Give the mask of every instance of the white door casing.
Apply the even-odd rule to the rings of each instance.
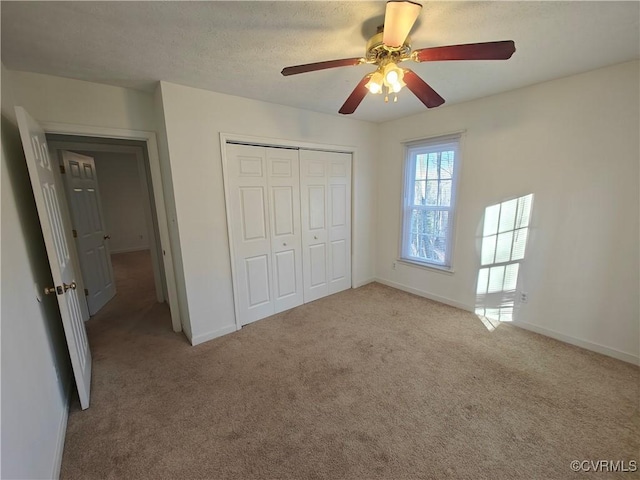
[[[309,302],[351,287],[351,155],[346,153],[306,150],[301,149],[299,153],[300,157],[300,169],[303,261],[304,277],[304,302]]]
[[[296,150],[229,144],[226,153],[226,181],[225,186],[228,202],[228,222],[231,235],[234,286],[239,324],[244,325],[302,304],[303,299],[300,231],[298,155]]]
[[[36,205],[50,265],[54,286],[49,292],[56,296],[60,311],[77,388],[82,409],[88,408],[90,399],[91,367],[91,356],[84,321],[89,317],[85,302],[80,300],[79,295],[83,295],[81,280],[76,269],[75,253],[71,247],[71,228],[67,210],[61,207],[64,203],[64,193],[56,164],[51,162],[44,131],[36,121],[21,107],[15,107],[22,142],[33,190]]]
[[[88,291],[87,300],[90,315],[97,313],[116,293],[115,283],[108,242],[108,234],[105,226],[94,159],[88,156],[68,151],[62,151],[61,155],[64,168],[65,184],[72,218],[74,235],[81,269],[85,287]]]
[[[156,136],[155,132],[148,131],[103,127],[53,122],[41,122],[47,134],[52,134],[94,137],[109,140],[125,139],[144,142],[145,146],[146,161],[149,168],[151,192],[150,193],[155,209],[160,244],[158,257],[163,264],[167,290],[167,300],[170,309],[172,325],[174,332],[182,331],[181,309],[179,304],[177,280],[174,267],[173,254],[169,229],[169,223],[176,220],[170,217],[167,211],[167,207],[174,199],[165,197],[165,186],[162,175]],[[170,183],[170,173],[166,182]],[[103,147],[96,149],[104,151]],[[108,150],[113,149],[110,144]],[[187,322],[187,317],[183,320]]]

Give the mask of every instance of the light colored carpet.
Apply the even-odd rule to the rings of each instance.
[[[75,401],[70,412],[61,478],[164,479],[359,479],[466,478],[471,479],[572,478],[571,460],[640,460],[639,368],[504,324],[492,333],[472,314],[376,284],[334,295],[258,322],[232,334],[193,348],[171,329],[167,306],[155,304],[151,273],[138,267],[149,260],[140,254],[124,254],[114,258],[119,294],[105,309],[87,323],[94,360],[91,409],[82,412]]]

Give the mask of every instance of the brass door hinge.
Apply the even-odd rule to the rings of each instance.
[[[61,174],[65,174],[66,172],[64,165],[60,165],[60,172]]]
[[[73,228],[72,233],[74,238],[77,238],[77,231],[74,229]]]

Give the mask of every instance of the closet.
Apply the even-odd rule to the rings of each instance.
[[[238,324],[244,325],[294,307],[349,288],[351,284],[351,154],[345,153],[227,143],[223,166],[225,177],[225,193],[230,244],[235,305]]]

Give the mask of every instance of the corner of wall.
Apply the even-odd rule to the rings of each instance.
[[[189,312],[183,263],[179,229],[178,225],[174,191],[173,186],[168,137],[167,132],[162,89],[164,82],[159,82],[154,93],[154,100],[156,120],[156,129],[158,137],[158,146],[162,179],[165,196],[165,207],[167,211],[169,232],[176,280],[180,315],[183,331],[192,344],[192,329]]]

